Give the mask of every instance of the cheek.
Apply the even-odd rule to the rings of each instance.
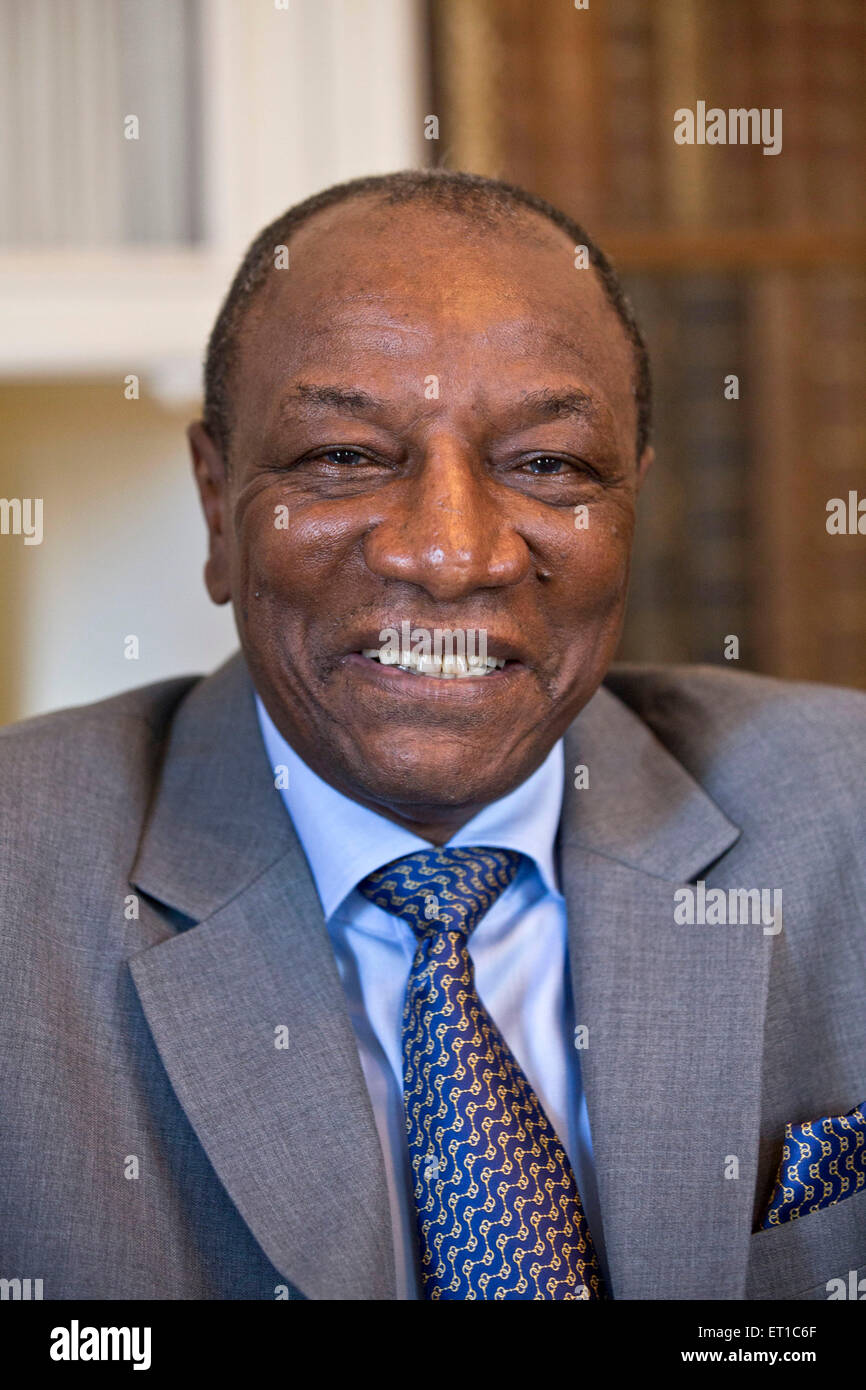
[[[586,529],[576,528],[567,538],[563,536],[559,549],[559,571],[568,594],[571,614],[605,615],[616,609],[624,600],[627,588],[634,514],[624,508],[590,510]]]
[[[320,606],[323,600],[323,587],[340,569],[352,544],[354,529],[349,519],[323,516],[321,508],[303,507],[270,491],[249,504],[238,528],[238,558],[237,591],[247,604],[258,594],[258,602],[268,596],[302,605],[308,599]]]

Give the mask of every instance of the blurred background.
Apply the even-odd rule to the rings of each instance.
[[[215,665],[237,645],[229,612],[209,605],[200,576],[206,545],[188,466],[183,430],[198,408],[202,349],[243,247],[268,219],[319,188],[356,175],[424,164],[466,169],[509,179],[549,198],[581,221],[616,261],[645,332],[655,370],[657,463],[641,501],[631,600],[622,660],[723,662],[727,636],[739,637],[741,666],[770,674],[866,687],[866,536],[827,534],[827,501],[866,493],[866,181],[864,164],[866,5],[854,0],[588,0],[326,0],[0,0],[0,490],[4,498],[43,498],[44,541],[0,534],[0,722]],[[673,111],[706,106],[783,108],[783,152],[766,157],[759,146],[676,145]],[[725,377],[738,376],[739,399],[725,399]],[[428,116],[438,117],[438,139],[424,138]]]

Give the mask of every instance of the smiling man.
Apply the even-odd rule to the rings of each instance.
[[[650,463],[648,366],[641,337],[609,264],[577,224],[530,194],[474,176],[436,172],[365,179],[318,194],[261,232],[240,268],[210,339],[204,417],[189,434],[210,542],[205,581],[213,601],[233,604],[242,652],[213,676],[168,682],[8,730],[2,746],[8,833],[0,875],[5,946],[2,1274],[44,1278],[45,1297],[398,1299],[813,1298],[866,1264],[866,951],[862,924],[864,696],[703,669],[610,669],[622,626],[637,495]]]

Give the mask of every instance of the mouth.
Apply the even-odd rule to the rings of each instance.
[[[531,676],[533,664],[528,657],[529,645],[524,637],[510,634],[502,624],[496,629],[438,625],[428,627],[406,621],[397,624],[383,621],[379,627],[362,626],[349,636],[340,664],[351,678],[356,697],[363,700],[367,698],[433,702],[433,707],[475,709],[481,701],[485,709],[494,695],[506,700],[513,686]],[[402,637],[396,640],[399,627]]]
[[[415,677],[424,677],[442,681],[476,679],[488,679],[498,671],[504,670],[507,665],[515,666],[521,664],[502,657],[491,656],[429,655],[418,655],[410,651],[403,651],[398,658],[382,648],[364,648],[358,655],[366,660]]]

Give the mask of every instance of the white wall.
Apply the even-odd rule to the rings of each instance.
[[[229,608],[215,608],[202,586],[205,532],[191,477],[184,436],[187,412],[166,410],[148,398],[127,402],[119,383],[78,382],[54,385],[46,383],[0,387],[0,414],[4,421],[0,450],[4,496],[43,498],[43,539],[41,545],[25,545],[22,536],[0,536],[0,584],[7,599],[3,648],[4,721],[95,698],[176,674],[209,670],[238,645]],[[123,639],[132,634],[139,638],[140,659],[125,660]]]

